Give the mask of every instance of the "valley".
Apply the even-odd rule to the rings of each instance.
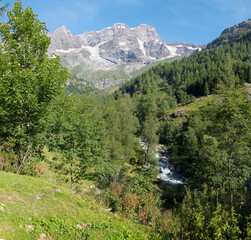
[[[226,29],[216,38],[206,45],[179,43],[168,43],[160,38],[155,28],[143,23],[134,28],[122,23],[118,23],[99,31],[86,32],[75,36],[64,26],[51,33],[30,7],[24,8],[21,0],[17,0],[9,10],[0,2],[0,14],[6,14],[7,20],[0,23],[0,205],[0,239],[56,239],[149,239],[153,240],[176,239],[251,239],[251,201],[250,120],[251,106],[250,96],[251,74],[251,18]],[[121,6],[120,1],[113,4]]]

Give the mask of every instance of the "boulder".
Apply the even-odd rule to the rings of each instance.
[[[175,167],[172,165],[169,167],[170,171],[175,172]]]

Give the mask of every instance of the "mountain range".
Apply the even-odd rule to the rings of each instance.
[[[51,39],[51,43],[49,49],[49,53],[54,53],[61,57],[62,64],[68,68],[73,75],[73,82],[85,85],[92,85],[97,88],[101,89],[114,86],[132,78],[133,74],[140,69],[157,61],[185,56],[188,56],[196,50],[200,50],[206,46],[194,44],[175,42],[177,43],[168,43],[159,37],[155,28],[146,24],[142,24],[132,29],[124,23],[118,23],[99,31],[85,32],[82,34],[75,36],[64,25],[53,32],[48,34]]]

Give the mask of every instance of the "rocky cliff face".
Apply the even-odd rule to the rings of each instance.
[[[51,37],[51,44],[49,49],[49,53],[55,53],[60,56],[63,64],[79,78],[86,81],[87,80],[87,72],[89,73],[89,77],[96,71],[118,71],[119,67],[126,64],[134,65],[123,69],[123,70],[129,79],[131,71],[135,71],[150,63],[160,60],[177,56],[188,56],[194,51],[198,49],[200,50],[203,46],[191,44],[175,43],[170,44],[160,38],[157,33],[154,27],[143,24],[135,28],[131,28],[125,24],[118,23],[113,26],[106,28],[100,31],[86,32],[82,34],[75,36],[63,26],[48,35]],[[102,83],[101,85],[94,83],[99,88],[107,87]],[[102,82],[102,76],[100,76],[100,82]],[[110,83],[109,86],[114,84]]]

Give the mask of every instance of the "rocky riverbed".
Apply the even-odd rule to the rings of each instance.
[[[158,145],[156,148],[156,157],[158,160],[158,167],[160,172],[158,176],[157,177],[158,179],[163,181],[169,184],[183,184],[185,180],[185,177],[178,173],[173,164],[171,164],[170,159],[168,155],[168,149],[166,146],[162,145]]]
[[[170,159],[170,158],[168,155],[168,147],[164,145],[158,144],[156,147],[156,157],[158,160],[158,165],[159,173],[157,177],[157,178],[165,184],[173,184],[171,185],[179,184],[183,184],[186,179],[185,177],[178,173],[173,164],[171,164]],[[141,138],[139,141],[143,149],[146,150],[147,147],[146,147],[145,143]]]

